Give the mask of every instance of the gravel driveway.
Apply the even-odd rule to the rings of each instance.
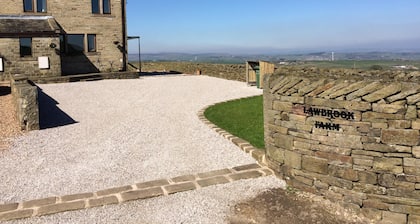
[[[41,105],[54,115],[50,120],[43,120],[45,129],[31,132],[16,139],[10,150],[0,153],[0,202],[15,202],[51,196],[89,192],[107,188],[132,184],[146,181],[214,170],[248,164],[256,161],[210,129],[198,119],[197,112],[204,107],[214,103],[231,99],[261,94],[262,91],[254,87],[249,87],[244,83],[203,76],[173,76],[169,77],[149,77],[136,80],[109,80],[90,82],[39,85],[45,94]],[[284,186],[282,182],[273,177],[266,177],[253,181],[242,181],[224,186],[212,186],[202,192],[214,190],[226,195],[226,200],[230,200],[228,196],[229,191],[222,193],[221,189],[228,189],[232,186],[238,185],[240,191],[251,190],[253,185],[260,185],[255,192],[262,191],[267,187]],[[161,199],[145,200],[175,200],[189,194],[196,194],[201,191],[186,192]],[[138,207],[142,202],[133,202],[126,205],[111,206],[127,212],[136,210],[120,209],[132,205]],[[110,222],[114,219],[107,217],[100,220]],[[162,223],[150,218],[149,223]],[[100,212],[102,208],[97,208],[88,210]],[[97,213],[93,218],[101,218]],[[86,213],[86,211],[79,211],[74,213]],[[237,192],[234,187],[231,192]]]

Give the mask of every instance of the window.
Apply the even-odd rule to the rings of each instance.
[[[65,35],[60,35],[60,52],[69,55],[80,55],[84,53],[85,52],[95,52],[97,51],[97,47],[96,34],[86,34],[88,35],[80,34],[69,34]],[[87,43],[86,45],[84,44]]]
[[[92,3],[92,13],[97,14],[101,13],[100,12],[100,5],[99,1],[101,0],[93,0],[91,1]]]
[[[94,14],[111,14],[111,0],[91,0],[92,12]]]
[[[33,0],[25,0],[23,1],[24,7],[24,12],[33,12],[34,10]]]
[[[96,35],[94,34],[89,34],[87,35],[88,47],[88,52],[96,52]]]
[[[71,35],[66,35],[66,41],[67,53],[71,55],[74,55],[83,54],[84,50],[84,35],[82,34],[69,34]]]
[[[111,9],[110,0],[103,0],[103,13],[106,14],[111,14]]]
[[[32,38],[19,38],[20,48],[20,56],[23,57],[28,56],[32,56]]]
[[[37,12],[47,12],[47,0],[36,0],[37,4]]]

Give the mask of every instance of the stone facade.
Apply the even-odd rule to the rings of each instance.
[[[40,77],[51,76],[56,76],[61,74],[61,60],[59,54],[57,54],[56,50],[49,47],[44,47],[49,45],[52,43],[59,45],[59,38],[45,37],[32,38],[33,45],[32,52],[33,52],[31,57],[20,57],[19,48],[19,38],[0,38],[0,57],[3,58],[4,68],[4,72],[0,72],[0,80],[5,80],[10,78],[9,76],[16,74],[24,74],[31,75],[33,74]],[[42,57],[40,56],[45,56],[49,58],[50,68],[48,69],[40,69],[39,66],[38,57]]]
[[[388,221],[395,223],[420,223],[420,157],[419,153],[420,141],[420,83],[406,82],[354,75],[341,78],[339,74],[321,75],[305,75],[297,73],[293,75],[272,75],[267,78],[264,90],[264,103],[266,158],[271,167],[281,174],[293,187],[320,194],[334,201],[342,201],[343,205],[373,219]]]
[[[40,13],[34,12],[24,12],[23,7],[23,0],[11,0],[0,8],[0,15],[37,16],[52,16],[61,29],[60,35],[63,37],[66,35],[78,34],[84,36],[84,50],[83,54],[75,55],[68,54],[60,42],[59,33],[56,37],[44,38],[37,38],[34,35],[33,44],[33,57],[30,59],[20,58],[19,51],[19,44],[16,49],[17,36],[14,40],[0,38],[0,54],[7,52],[4,72],[0,72],[0,76],[3,80],[8,75],[18,73],[26,74],[32,76],[58,76],[62,74],[76,74],[98,72],[112,72],[126,70],[127,48],[125,8],[126,0],[111,0],[111,14],[97,13],[92,13],[91,0],[79,0],[75,1],[61,0],[47,0],[47,12]],[[33,67],[39,55],[44,56],[50,56],[51,68],[48,72]],[[95,48],[91,53],[88,49],[88,39],[87,35],[96,35]],[[50,47],[50,43],[54,43],[56,47],[54,49]],[[31,67],[31,69],[22,69],[22,66]],[[61,69],[56,69],[57,65]]]

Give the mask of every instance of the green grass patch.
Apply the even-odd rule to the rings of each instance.
[[[246,98],[218,104],[210,107],[204,112],[205,117],[210,121],[228,132],[249,142],[255,147],[260,148],[264,148],[264,137],[263,104],[263,96],[256,96],[254,97]]]

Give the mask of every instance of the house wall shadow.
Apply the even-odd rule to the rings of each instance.
[[[11,88],[7,86],[0,86],[0,96],[3,96],[11,94]]]
[[[62,72],[63,75],[86,74],[91,73],[97,73],[101,71],[92,63],[92,62],[86,55],[82,54],[80,55],[70,55],[72,56],[63,55],[61,56]]]
[[[58,127],[78,123],[66,113],[57,106],[59,103],[54,99],[44,92],[38,86],[38,91],[39,113],[39,118],[40,130],[45,129]]]

